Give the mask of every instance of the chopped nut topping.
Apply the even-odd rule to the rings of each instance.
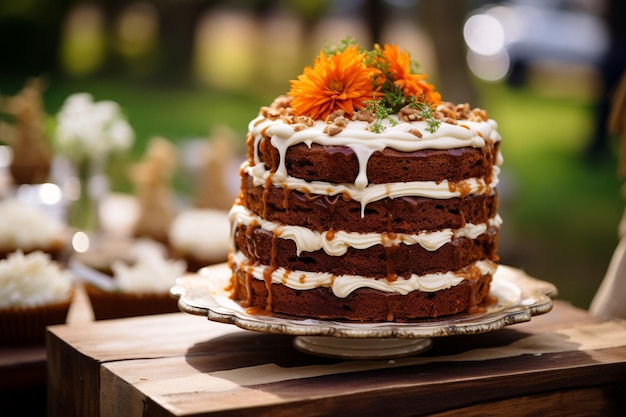
[[[315,123],[315,120],[308,116],[296,116],[295,118],[295,122],[301,124],[302,124],[308,127],[312,127]]]
[[[270,108],[267,112],[266,117],[273,120],[277,119],[281,116],[281,112],[279,110]]]
[[[408,105],[407,105],[400,109],[400,110],[398,114],[399,119],[403,121],[410,122],[415,121],[422,120],[422,117],[420,115],[420,111],[416,108],[414,108]]]
[[[265,106],[261,107],[260,111],[260,115],[271,120],[275,120],[284,116],[291,117],[293,113],[291,107],[276,107],[272,106]]]
[[[336,118],[340,117],[344,117],[345,113],[345,111],[341,109],[337,109],[328,115],[325,120],[326,123],[329,124],[334,122]]]
[[[420,130],[415,128],[412,128],[408,130],[408,132],[419,138],[422,138],[422,134]]]
[[[355,112],[353,116],[353,120],[358,121],[364,121],[370,123],[374,121],[375,117],[372,111],[368,110],[360,110],[356,112]]]
[[[468,103],[463,103],[465,104],[457,104],[455,108],[457,119],[468,119],[470,115],[470,108]]]
[[[307,128],[308,126],[302,123],[295,123],[293,126],[293,130],[296,132],[301,131]]]
[[[487,113],[485,110],[478,108],[470,109],[469,104],[468,103],[460,104],[454,104],[450,102],[444,102],[436,107],[435,111],[432,112],[434,118],[443,122],[455,125],[457,125],[459,120],[468,120],[476,122],[484,121],[488,121]]]
[[[469,120],[476,121],[487,121],[488,119],[488,115],[485,109],[475,108],[471,110],[471,115],[469,119]]]
[[[454,104],[450,102],[444,102],[442,103],[436,107],[436,112],[440,112],[443,116],[442,121],[447,122],[446,119],[451,119],[456,120],[457,116],[456,110]]]
[[[277,109],[286,108],[290,107],[291,102],[293,97],[285,95],[281,95],[277,97],[276,97],[272,103],[270,105],[271,108]]]
[[[343,128],[332,123],[330,124],[329,124],[324,128],[323,133],[330,135],[328,136],[333,136],[339,133],[343,130]]]
[[[343,116],[336,117],[333,123],[337,126],[343,128],[344,128],[348,125],[349,121],[349,119],[348,119]]]

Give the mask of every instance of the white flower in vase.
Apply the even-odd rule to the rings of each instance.
[[[68,159],[74,166],[76,173],[74,180],[68,178],[68,199],[75,200],[69,214],[69,221],[82,230],[97,229],[97,203],[108,190],[108,179],[105,174],[105,167],[111,155],[129,150],[134,143],[135,133],[118,104],[109,100],[95,101],[90,93],[77,93],[69,96],[56,116],[55,144],[57,152]]]
[[[128,150],[133,145],[135,137],[134,132],[117,103],[108,100],[95,102],[91,94],[87,93],[77,93],[68,97],[57,115],[56,138],[56,143],[58,151],[74,161],[103,159],[112,153]]]

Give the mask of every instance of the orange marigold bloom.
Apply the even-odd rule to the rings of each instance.
[[[441,104],[441,94],[435,90],[434,86],[424,80],[428,77],[424,74],[416,74],[411,71],[411,58],[409,53],[405,50],[399,51],[397,45],[391,45],[385,44],[383,49],[378,45],[374,45],[379,55],[379,61],[382,65],[386,74],[390,77],[393,84],[401,88],[403,95],[407,97],[414,96],[420,101],[433,105]]]
[[[365,65],[363,53],[359,52],[357,45],[351,45],[344,50],[328,56],[322,50],[315,60],[313,67],[305,67],[304,73],[298,76],[296,80],[291,80],[291,88],[288,94],[293,97],[291,107],[296,115],[305,115],[315,119],[324,119],[335,110],[343,109],[350,118],[355,110],[366,107],[365,102],[373,99],[376,90],[373,84],[373,79],[380,74],[379,70]]]

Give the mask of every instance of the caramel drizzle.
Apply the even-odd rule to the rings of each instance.
[[[471,186],[466,181],[456,182],[452,181],[448,181],[448,189],[452,192],[459,192],[460,196],[460,197],[464,198],[468,196],[471,192]],[[484,189],[484,184],[479,188]]]
[[[479,312],[483,312],[485,308],[479,305],[478,295],[480,289],[478,284],[479,280],[482,276],[482,273],[478,267],[474,265],[469,265],[460,271],[459,275],[463,277],[467,285],[469,285],[470,289],[469,305],[466,311],[470,314],[478,313]]]
[[[266,266],[263,271],[263,277],[266,289],[267,289],[267,294],[265,310],[271,313],[272,309],[272,303],[273,299],[272,288],[272,275],[276,270],[277,268],[273,266]]]
[[[253,269],[252,265],[248,264],[246,265],[242,265],[245,269],[245,284],[244,288],[246,289],[245,297],[247,298],[241,300],[241,307],[248,307],[251,305],[252,299],[251,285],[254,278],[253,275]]]

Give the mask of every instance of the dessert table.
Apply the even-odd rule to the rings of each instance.
[[[344,414],[348,410],[353,415],[483,415],[497,411],[497,415],[540,415],[558,410],[560,415],[620,415],[626,405],[626,322],[619,320],[601,320],[565,302],[556,300],[551,312],[494,332],[434,338],[431,349],[412,356],[373,360],[348,360],[304,353],[293,347],[293,336],[249,331],[232,325],[210,321],[203,317],[180,313],[48,327],[48,416],[107,416],[320,415]]]
[[[47,353],[45,344],[36,346],[0,346],[0,400],[3,404],[3,411],[0,415],[14,411],[16,415],[38,415],[40,410],[45,410],[47,379]],[[75,295],[68,313],[67,321],[68,325],[85,324],[93,321],[93,313],[87,296],[81,286],[76,288]]]

